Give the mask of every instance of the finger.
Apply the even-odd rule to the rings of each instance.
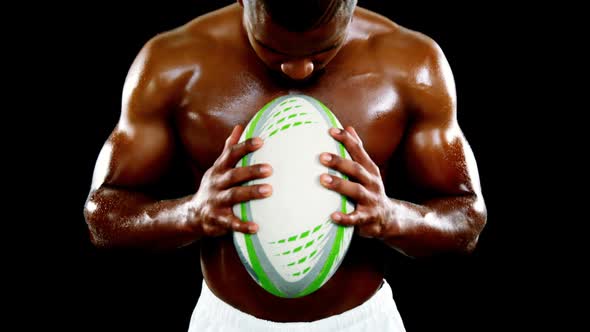
[[[368,187],[372,184],[372,180],[373,176],[359,163],[353,160],[349,160],[333,154],[327,153],[322,153],[320,157],[321,162],[326,166],[336,170],[344,174],[357,180],[361,184]]]
[[[345,214],[341,212],[335,212],[331,214],[331,218],[334,223],[345,226],[354,226],[361,225],[365,224],[368,220],[365,213],[359,210],[355,210],[349,214]]]
[[[216,187],[219,189],[224,189],[232,187],[250,180],[267,177],[272,174],[272,167],[268,164],[258,164],[245,167],[239,167],[228,170],[217,178],[216,183]]]
[[[358,183],[343,179],[339,177],[328,174],[322,174],[320,177],[320,182],[327,188],[337,192],[346,196],[359,203],[364,204],[368,203],[369,199],[369,192],[365,187]]]
[[[361,141],[361,145],[363,145],[360,137],[356,131],[352,126],[348,126],[344,129],[353,135],[360,143]]]
[[[262,138],[257,137],[252,138],[248,139],[243,142],[235,144],[225,148],[223,152],[216,163],[217,163],[220,171],[224,171],[229,168],[234,168],[239,161],[246,155],[260,148],[263,144]]]
[[[230,135],[226,140],[225,144],[225,148],[229,147],[238,143],[243,130],[242,126],[239,124],[235,126],[234,126]]]
[[[238,218],[234,215],[232,211],[231,211],[226,214],[220,216],[219,221],[226,229],[232,230],[238,232],[249,234],[255,234],[258,230],[258,226],[256,223],[249,221],[243,221]]]
[[[232,206],[239,203],[251,200],[264,198],[270,196],[272,193],[272,186],[265,184],[259,184],[261,185],[243,186],[233,187],[222,191],[218,193],[216,200],[216,204],[220,206]]]
[[[239,221],[233,221],[232,224],[232,230],[234,231],[243,233],[248,234],[253,234],[257,233],[259,228],[257,224],[253,222],[245,222],[241,221],[237,220]]]
[[[348,130],[344,130],[337,128],[331,128],[330,133],[333,137],[342,143],[351,156],[352,159],[360,163],[364,167],[372,174],[377,175],[379,170],[368,154],[364,149],[362,141],[358,138],[354,137]]]
[[[366,158],[367,162],[367,166],[373,166],[371,167],[367,167],[367,170],[373,174],[381,176],[380,175],[380,171],[379,167],[372,159],[364,148],[364,145],[362,140],[356,131],[356,129],[352,126],[348,126],[344,129],[352,134],[357,141],[358,141],[362,150],[363,158]]]

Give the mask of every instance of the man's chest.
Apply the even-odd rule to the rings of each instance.
[[[309,95],[323,102],[336,116],[344,126],[352,125],[363,140],[364,147],[375,162],[383,168],[401,141],[407,118],[404,101],[395,85],[379,75],[368,72],[349,75],[331,76],[322,77],[313,87],[298,89],[282,89],[257,79],[252,75],[243,74],[234,76],[230,79],[219,80],[217,84],[200,87],[188,92],[184,102],[177,114],[176,120],[183,146],[199,169],[203,171],[210,167],[222,151],[223,146],[233,127],[238,124],[245,126],[260,108],[271,100],[284,94],[299,93]]]

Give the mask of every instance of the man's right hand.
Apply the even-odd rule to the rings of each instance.
[[[233,230],[244,233],[257,233],[258,225],[252,221],[242,221],[233,214],[233,205],[246,201],[268,197],[272,194],[272,187],[268,184],[263,184],[247,186],[240,186],[244,182],[260,178],[264,178],[272,175],[272,167],[268,164],[258,164],[245,167],[234,167],[242,157],[262,147],[263,141],[259,137],[255,137],[238,144],[243,129],[241,125],[236,125],[226,141],[223,151],[213,165],[203,175],[199,189],[192,199],[194,210],[194,227],[205,236],[221,236]]]

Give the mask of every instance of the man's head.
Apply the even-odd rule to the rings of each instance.
[[[244,8],[244,25],[251,45],[258,56],[269,68],[281,72],[288,77],[295,80],[302,80],[309,77],[315,72],[323,68],[333,58],[343,45],[346,38],[348,26],[357,0],[239,0]]]

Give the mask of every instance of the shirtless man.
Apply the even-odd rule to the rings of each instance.
[[[179,248],[199,241],[205,294],[247,318],[270,324],[315,323],[350,313],[369,302],[384,288],[384,251],[393,249],[414,257],[440,253],[468,253],[473,250],[486,221],[486,209],[480,188],[475,158],[457,122],[455,86],[451,69],[438,45],[429,37],[398,25],[377,14],[356,6],[356,0],[289,1],[243,0],[200,17],[176,29],[155,36],[142,48],[130,69],[123,90],[121,118],[98,156],[90,192],[84,210],[93,243],[99,247]],[[335,156],[322,163],[351,177],[348,181],[323,175],[320,180],[327,188],[348,196],[356,203],[356,210],[348,215],[333,213],[334,222],[355,227],[355,237],[341,267],[321,289],[301,299],[283,299],[266,292],[248,275],[233,246],[231,232],[256,233],[256,220],[242,222],[231,213],[234,203],[272,196],[270,185],[240,186],[244,181],[271,175],[272,164],[233,169],[240,158],[265,144],[258,138],[237,144],[244,126],[263,105],[280,95],[303,92],[327,104],[347,130],[329,134],[346,146],[354,161],[345,161]],[[181,197],[164,197],[159,190],[168,174],[178,173],[177,165],[189,165],[191,193]],[[206,329],[205,323],[220,328],[224,321],[214,321],[215,312],[206,314],[197,305],[191,321],[191,330]],[[404,330],[397,311],[373,318],[384,323],[379,330]]]

